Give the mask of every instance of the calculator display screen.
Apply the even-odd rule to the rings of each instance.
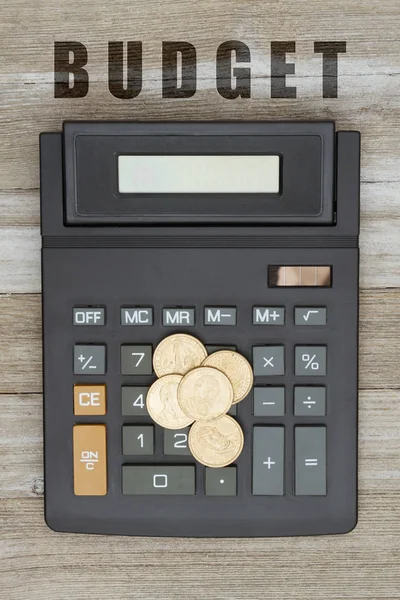
[[[276,155],[119,155],[118,160],[118,187],[120,193],[133,194],[161,194],[198,193],[202,194],[233,193],[277,194],[280,190],[280,157]]]

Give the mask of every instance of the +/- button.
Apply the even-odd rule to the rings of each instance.
[[[74,475],[74,494],[82,496],[102,496],[107,494],[107,466],[106,443],[106,426],[102,424],[97,425],[75,425],[73,428],[73,453]]]
[[[90,415],[106,415],[106,385],[74,385],[74,414],[79,416]]]
[[[103,345],[75,345],[74,350],[74,374],[81,375],[82,374],[92,375],[105,374],[106,366],[106,347]]]

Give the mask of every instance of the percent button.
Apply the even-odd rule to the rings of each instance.
[[[296,346],[295,351],[295,374],[298,376],[325,376],[327,371],[327,358],[326,360],[327,350],[326,346]]]

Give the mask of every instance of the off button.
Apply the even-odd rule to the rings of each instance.
[[[73,453],[74,475],[74,494],[80,496],[102,496],[107,494],[107,465],[106,442],[106,426],[102,424],[98,425],[75,425],[73,428]]]

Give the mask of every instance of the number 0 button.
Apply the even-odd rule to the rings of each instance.
[[[125,345],[121,347],[121,371],[122,375],[152,375],[152,345]]]

